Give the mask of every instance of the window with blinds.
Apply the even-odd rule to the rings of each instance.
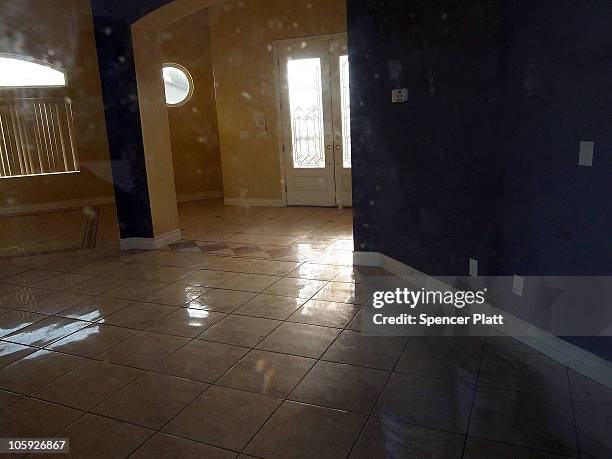
[[[71,99],[61,97],[16,98],[10,91],[21,88],[39,89],[67,87],[67,73],[61,68],[44,61],[37,60],[30,57],[0,53],[0,120],[0,179],[16,177],[80,172],[76,145],[74,139],[74,127]]]
[[[4,178],[79,172],[79,162],[74,137],[74,127],[71,101],[67,98],[33,98],[0,101],[0,178]]]

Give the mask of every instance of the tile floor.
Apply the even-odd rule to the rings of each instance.
[[[612,457],[612,392],[507,337],[435,339],[361,335],[357,313],[368,304],[371,279],[387,279],[388,272],[353,267],[350,210],[299,208],[231,208],[200,201],[180,208],[185,240],[157,252],[123,252],[110,248],[2,260],[0,267],[0,437],[71,437],[71,457],[250,457],[273,458],[304,457],[509,458]]]

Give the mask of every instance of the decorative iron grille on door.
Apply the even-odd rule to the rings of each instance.
[[[71,99],[66,98],[24,98],[0,101],[0,178],[79,172],[79,164],[77,150],[74,138],[74,128]]]

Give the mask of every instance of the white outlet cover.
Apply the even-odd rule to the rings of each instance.
[[[520,276],[516,275],[514,275],[513,281],[513,285],[512,290],[514,294],[519,296],[523,296],[524,288],[524,278]]]
[[[469,261],[469,275],[473,277],[477,277],[478,275],[478,260],[470,258]]]
[[[579,166],[591,167],[593,163],[594,146],[594,142],[590,141],[580,141],[579,160]]]

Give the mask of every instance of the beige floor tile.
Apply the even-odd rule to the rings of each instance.
[[[224,318],[227,314],[208,310],[184,308],[179,309],[160,319],[153,322],[146,330],[149,331],[187,337],[193,338],[211,327]]]
[[[342,251],[325,249],[321,250],[316,249],[311,251],[308,255],[308,261],[316,263],[343,266],[353,266],[353,253],[348,251]]]
[[[73,293],[89,295],[100,295],[113,289],[125,283],[125,279],[122,279],[110,277],[102,277],[96,276],[91,278],[91,279],[75,285],[66,290]]]
[[[288,277],[297,278],[317,280],[325,281],[329,281],[333,279],[345,269],[344,267],[335,265],[328,265],[313,263],[304,263],[289,274]]]
[[[56,275],[35,284],[34,285],[35,288],[47,289],[49,290],[60,291],[68,289],[81,283],[95,278],[94,277],[80,274],[70,273],[56,273]]]
[[[167,358],[155,366],[154,370],[163,373],[189,379],[212,383],[214,382],[237,362],[248,352],[247,348],[220,343],[196,340],[189,343]]]
[[[89,296],[74,294],[66,292],[57,292],[46,290],[32,289],[23,296],[20,299],[15,305],[16,309],[43,314],[55,314],[77,304],[90,298]]]
[[[228,280],[236,276],[236,273],[222,271],[208,270],[201,270],[180,280],[179,283],[186,285],[206,287],[216,287]]]
[[[481,363],[485,339],[481,337],[412,337],[404,350],[396,367],[395,371],[409,373],[436,378],[461,381],[475,384],[479,374],[482,374]],[[493,366],[494,370],[500,373],[504,367],[504,363],[508,363],[504,355],[496,355],[502,364]],[[511,375],[506,374],[498,380],[507,381],[512,379]]]
[[[297,298],[309,299],[325,286],[328,282],[309,279],[293,278],[284,278],[265,290],[265,293],[269,294],[285,296]]]
[[[268,260],[260,260],[251,266],[249,272],[257,274],[271,275],[276,276],[284,276],[295,270],[300,264],[295,262],[276,261]]]
[[[0,390],[0,412],[12,405],[25,398],[21,395],[20,395],[2,390]]]
[[[115,298],[128,299],[136,301],[143,301],[153,293],[166,287],[170,284],[165,283],[146,281],[141,281],[127,280],[117,287],[103,294],[103,296]]]
[[[176,282],[196,272],[196,269],[192,268],[186,268],[169,266],[149,265],[129,263],[121,276],[125,278],[144,281],[161,282]]]
[[[75,306],[65,309],[55,314],[59,316],[73,319],[94,322],[98,321],[132,304],[132,300],[125,300],[116,298],[100,297],[89,297]]]
[[[8,335],[46,318],[47,316],[40,314],[36,314],[19,310],[11,310],[0,315],[0,337]]]
[[[257,350],[253,350],[248,354],[220,379],[216,384],[257,393],[279,397],[286,397],[314,364],[316,360],[307,358]]]
[[[186,285],[173,284],[154,293],[151,296],[147,297],[145,301],[155,303],[183,307],[188,303],[194,300],[206,292],[208,288]]]
[[[477,457],[470,454],[463,455],[464,436],[423,427],[400,423],[391,418],[382,420],[377,418],[370,418],[367,424],[356,443],[350,457],[352,459],[383,459],[389,457],[448,458],[458,458],[462,457],[473,459]],[[516,455],[507,456],[501,455],[485,455],[481,459],[490,458],[521,457],[533,459],[537,459],[538,456]],[[551,458],[546,455],[539,459]]]
[[[140,253],[132,257],[130,261],[134,263],[138,263],[168,266],[174,266],[188,268],[203,268],[219,260],[217,258],[202,254],[178,253],[158,250],[158,251]]]
[[[248,301],[256,296],[256,293],[217,289],[213,289],[186,305],[190,308],[205,309],[221,312],[231,313]]]
[[[93,412],[120,420],[155,429],[159,429],[163,426],[208,387],[207,384],[157,373],[146,373],[123,388],[95,408]]]
[[[343,328],[351,321],[358,311],[359,307],[351,304],[330,302],[313,300],[309,300],[298,309],[288,320],[294,322],[306,323],[316,325],[328,326],[329,327]]]
[[[600,384],[587,377],[582,375],[571,369],[569,371],[569,376],[572,398],[577,401],[581,402],[594,403],[610,406],[612,406],[612,388],[607,387]]]
[[[56,351],[91,358],[96,357],[122,341],[133,335],[135,331],[129,329],[100,324],[92,324],[47,346],[47,349],[56,350]]]
[[[139,302],[134,302],[128,306],[108,316],[103,320],[105,324],[112,325],[141,330],[146,329],[164,317],[177,310],[175,307],[151,303]]]
[[[274,295],[260,294],[255,297],[236,310],[235,313],[240,314],[258,317],[281,320],[285,320],[299,308],[306,300],[302,299]]]
[[[30,354],[36,351],[38,349],[36,348],[13,343],[0,341],[0,368],[1,368]]]
[[[165,427],[164,431],[216,446],[233,450],[240,451],[248,442],[279,404],[280,400],[262,395],[213,386],[205,392]]]
[[[401,422],[439,429],[460,434],[466,434],[474,395],[474,386],[437,379],[397,373],[393,373],[379,399],[373,415],[377,417],[394,419]],[[502,420],[497,416],[493,416],[491,411],[485,408],[483,412],[484,417],[478,422],[487,424],[496,418]],[[508,434],[510,430],[504,422],[504,431]]]
[[[198,338],[208,340],[248,347],[253,347],[258,343],[281,323],[280,321],[254,317],[234,315],[230,315],[225,318],[201,334]]]
[[[7,277],[2,280],[3,283],[27,286],[32,286],[49,278],[54,277],[58,275],[58,271],[52,271],[40,269],[35,269],[31,270],[25,271],[10,277]]]
[[[42,347],[47,345],[52,342],[62,338],[82,328],[86,327],[90,323],[81,321],[77,321],[65,318],[51,316],[19,330],[12,334],[5,337],[5,340],[21,344]]]
[[[13,404],[3,411],[0,417],[0,431],[4,437],[23,438],[50,438],[59,432],[83,414],[80,411],[50,403],[29,398],[25,398]]]
[[[302,457],[346,457],[358,436],[367,418],[362,415],[286,401],[274,414],[248,445],[244,452],[260,457],[273,458]]]
[[[401,354],[408,338],[393,336],[372,336],[349,330],[345,330],[325,353],[322,358],[324,360],[389,370],[393,369]]]
[[[246,273],[250,272],[251,268],[257,265],[262,260],[256,260],[248,258],[232,257],[225,257],[214,264],[212,269],[222,271],[238,273]]]
[[[145,369],[150,369],[168,356],[187,343],[189,339],[180,337],[139,331],[129,338],[99,356],[98,359],[129,366]]]
[[[366,284],[360,284],[337,282],[331,282],[320,290],[313,298],[317,300],[356,304],[363,305],[368,305],[372,304],[372,297],[374,290],[373,288]]]
[[[22,286],[19,286],[7,284],[0,284],[0,307],[11,309],[14,307],[13,301],[15,296],[16,296],[16,292],[21,291],[28,290]]]
[[[145,428],[91,414],[87,414],[65,429],[56,436],[60,438],[71,438],[70,449],[70,455],[74,457],[93,459],[102,459],[126,457],[130,454],[149,438],[155,432]]]
[[[232,243],[257,244],[287,246],[297,241],[297,238],[293,236],[270,235],[262,234],[247,234],[243,233],[241,234],[236,234],[228,238],[226,241]]]
[[[345,268],[334,278],[334,282],[363,283],[376,283],[382,279],[386,280],[392,276],[389,272],[381,268],[377,267],[355,266]]]
[[[304,324],[290,323],[283,323],[256,347],[259,349],[278,352],[312,358],[319,358],[327,348],[336,338],[341,331],[337,329]]]
[[[34,393],[35,397],[86,411],[90,410],[118,390],[143,373],[144,371],[105,362],[92,361],[75,369]]]
[[[88,275],[97,276],[109,276],[113,277],[113,274],[119,271],[124,268],[124,264],[119,262],[103,261],[96,261],[91,263],[84,266],[78,267],[72,270],[72,272]]]
[[[4,367],[0,371],[0,388],[28,395],[53,381],[73,369],[87,362],[87,360],[79,357],[42,350],[32,353],[13,363]]]
[[[50,260],[41,267],[41,268],[53,271],[64,272],[69,272],[73,271],[73,270],[91,263],[91,259],[88,255],[84,254],[78,255],[79,251],[74,251],[76,252],[72,252],[72,257],[68,258],[61,258]]]
[[[16,265],[4,264],[0,264],[0,279],[5,279],[3,278],[11,277],[24,272],[30,269],[26,267]]]
[[[133,459],[149,459],[153,457],[183,459],[231,459],[237,455],[233,452],[218,448],[193,441],[162,433],[157,433],[142,446],[130,457]]]
[[[387,371],[378,370],[342,364],[319,361],[294,390],[289,397],[291,400],[369,415],[375,404],[389,375]]]
[[[238,274],[238,275],[227,281],[219,285],[219,287],[224,289],[235,290],[259,293],[281,279],[280,277],[255,274]]]

